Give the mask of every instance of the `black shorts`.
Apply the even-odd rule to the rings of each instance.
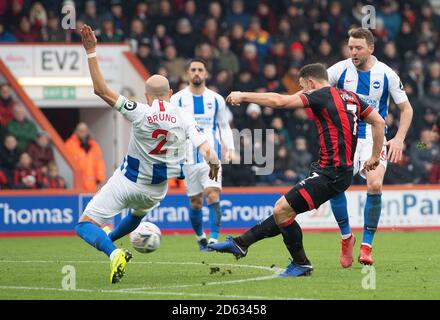
[[[317,208],[330,199],[344,191],[350,186],[353,175],[353,168],[320,168],[317,163],[312,163],[309,175],[308,177],[297,184],[284,195],[287,201],[297,214]]]

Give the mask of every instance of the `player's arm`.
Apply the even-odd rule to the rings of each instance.
[[[228,103],[235,106],[240,105],[241,102],[245,102],[254,103],[275,109],[280,108],[300,108],[305,107],[302,97],[302,91],[296,93],[292,95],[284,95],[276,93],[260,93],[248,92],[234,91],[225,99]]]
[[[393,138],[385,144],[389,146],[388,159],[392,162],[396,162],[400,161],[402,157],[404,141],[412,121],[413,115],[413,108],[408,100],[397,105],[400,111],[400,116],[399,127],[397,132],[394,138]]]
[[[394,138],[393,138],[385,144],[389,147],[388,154],[388,159],[392,162],[396,162],[401,160],[403,151],[404,140],[410,127],[413,115],[413,109],[404,90],[404,87],[398,75],[393,71],[391,71],[387,74],[389,78],[389,91],[391,96],[393,100],[400,110],[400,121],[398,130]]]
[[[365,122],[369,123],[371,126],[373,142],[372,157],[365,162],[364,169],[367,171],[373,170],[379,165],[380,161],[380,154],[383,146],[384,140],[384,133],[385,123],[384,119],[380,115],[380,114],[371,107],[368,108],[370,109],[366,109],[361,116]]]
[[[108,87],[102,74],[97,60],[96,53],[97,40],[93,30],[88,25],[84,25],[80,31],[81,35],[82,43],[88,55],[89,55],[88,60],[89,69],[93,83],[94,93],[104,100],[108,104],[113,108],[118,100],[119,94]]]

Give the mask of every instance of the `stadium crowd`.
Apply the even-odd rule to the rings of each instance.
[[[303,0],[273,0],[269,1],[221,0],[100,1],[0,0],[0,42],[80,42],[79,29],[85,23],[95,29],[99,42],[127,42],[150,73],[158,73],[168,77],[175,92],[186,85],[185,68],[187,59],[197,56],[207,60],[210,74],[209,87],[225,96],[232,90],[289,93],[299,90],[298,77],[299,69],[306,63],[319,62],[329,66],[350,56],[346,42],[348,28],[360,25],[363,18],[362,9],[364,5],[374,5],[377,14],[376,27],[372,31],[376,39],[374,56],[398,72],[415,112],[412,126],[406,141],[403,160],[396,164],[389,163],[384,184],[429,183],[440,183],[439,113],[440,109],[440,0],[415,0],[410,3],[396,0],[374,1],[336,0],[327,1]],[[265,135],[275,146],[274,172],[270,175],[258,175],[259,168],[257,164],[224,165],[223,185],[271,185],[294,184],[307,175],[310,162],[317,157],[317,133],[314,125],[304,110],[288,111],[277,111],[254,104],[239,108],[231,108],[231,125],[238,129],[274,129],[273,134]],[[8,109],[7,100],[1,93],[0,102],[2,129],[8,121],[9,133],[3,133],[0,166],[7,172],[12,169],[11,164],[27,167],[31,157],[35,165],[39,161],[25,145],[34,140],[38,147],[47,136],[43,134],[36,136],[36,129],[27,123],[28,130],[14,130],[16,120],[20,123],[20,108]],[[77,14],[76,29],[68,30],[61,29],[61,5],[75,5]],[[395,105],[391,104],[387,121],[387,139],[393,138],[399,124],[399,113]],[[243,157],[244,149],[261,147],[261,142],[242,137],[236,157]],[[28,151],[19,155],[15,148]],[[355,178],[355,183],[364,183],[363,179]]]

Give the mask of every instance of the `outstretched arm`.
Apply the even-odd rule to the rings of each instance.
[[[397,105],[400,110],[400,118],[399,127],[397,132],[394,138],[393,138],[385,144],[389,146],[388,159],[393,163],[400,161],[402,157],[404,141],[412,121],[413,113],[413,108],[408,100],[404,102]]]
[[[232,105],[236,106],[243,102],[255,103],[261,105],[272,108],[299,108],[304,107],[303,99],[302,101],[301,97],[302,91],[299,92],[293,95],[284,95],[276,93],[259,93],[247,92],[233,91],[225,100]]]
[[[81,35],[82,43],[88,55],[88,63],[91,76],[93,82],[94,92],[97,95],[101,98],[108,104],[112,107],[114,107],[117,101],[119,94],[108,87],[102,74],[97,61],[96,52],[97,40],[93,30],[88,25],[84,25],[80,31]]]

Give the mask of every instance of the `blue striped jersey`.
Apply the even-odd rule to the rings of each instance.
[[[186,145],[188,138],[195,147],[200,146],[207,138],[197,130],[195,119],[181,108],[177,108],[168,102],[155,99],[150,107],[150,105],[128,100],[125,96],[120,95],[115,105],[116,109],[128,120],[132,123],[131,135],[127,151],[120,169],[124,176],[133,182],[146,185],[163,183],[170,178],[184,178],[182,168],[186,150]]]
[[[234,150],[234,144],[232,132],[229,123],[229,119],[228,110],[224,98],[217,93],[207,88],[206,88],[201,96],[193,95],[188,86],[172,96],[170,101],[174,106],[181,107],[194,116],[198,129],[203,132],[211,146],[217,154],[220,159],[221,155],[221,144],[223,143],[227,149]],[[203,163],[204,159],[194,146],[188,143],[185,163],[192,164]]]
[[[378,61],[376,57],[372,56],[375,62],[370,71],[359,71],[352,62],[351,58],[339,62],[332,66],[328,69],[329,81],[330,85],[349,91],[355,92],[362,100],[372,106],[385,119],[388,113],[390,95],[393,99],[394,103],[399,104],[408,100],[399,77],[392,69],[382,62]],[[371,126],[363,121],[360,121],[358,129],[358,139],[372,139]]]

